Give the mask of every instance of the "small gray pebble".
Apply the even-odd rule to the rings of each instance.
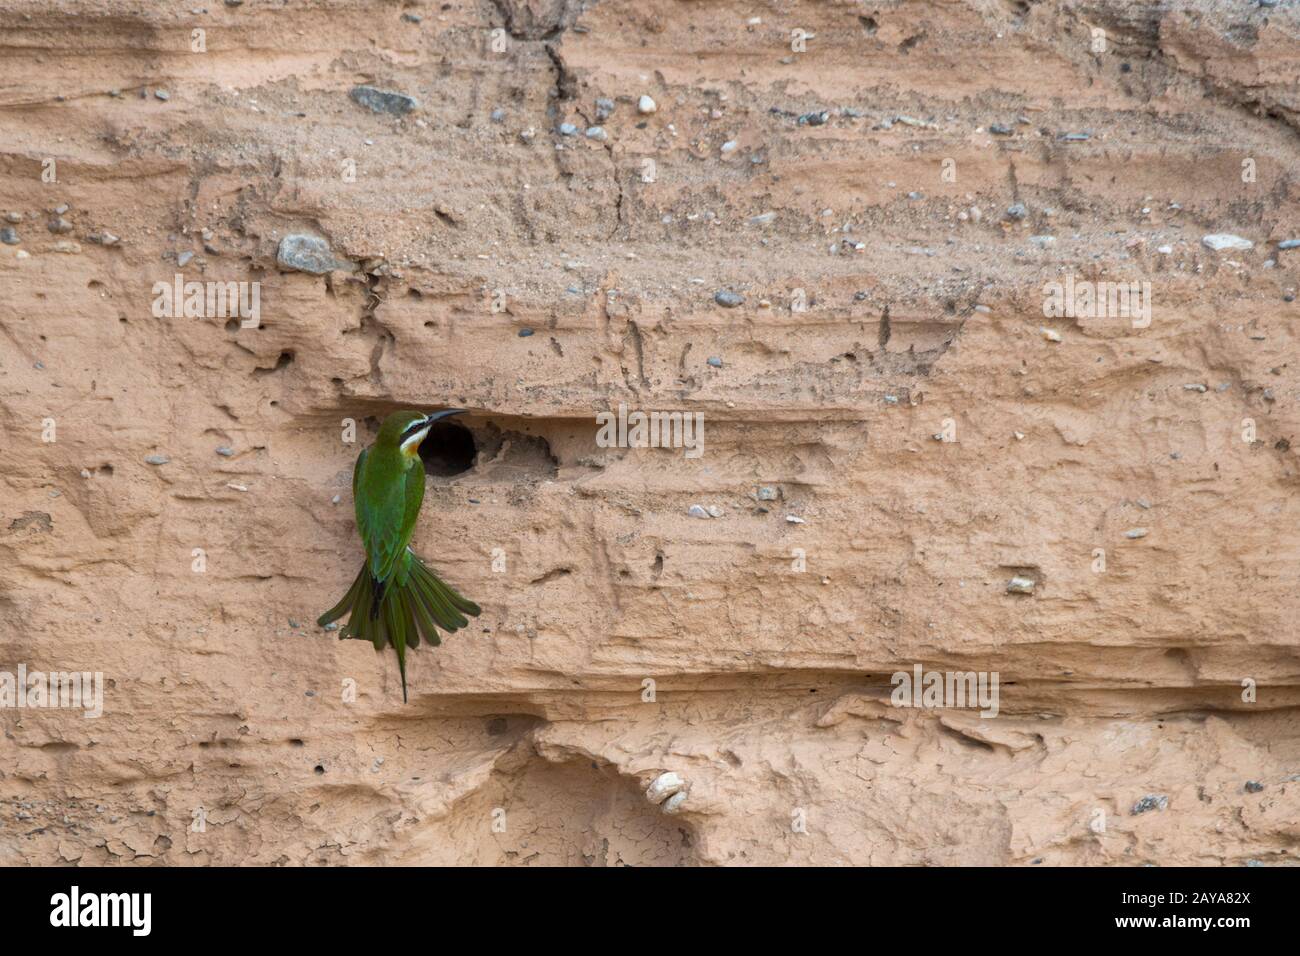
[[[349,94],[353,101],[375,113],[385,113],[396,116],[404,115],[419,106],[418,100],[406,94],[378,89],[364,85],[353,87]]]
[[[1160,795],[1151,794],[1145,796],[1135,803],[1131,811],[1131,815],[1136,815],[1151,811],[1163,811],[1167,809],[1168,803],[1168,797],[1164,795]]]
[[[712,367],[719,368],[723,367],[723,360],[719,357],[714,356],[707,359],[707,364]]]
[[[714,301],[720,306],[727,308],[734,308],[742,305],[745,301],[744,295],[726,290],[718,290],[714,296]]]
[[[163,465],[168,463],[170,459],[167,456],[159,454],[152,454],[145,457],[144,461],[148,464],[153,465]]]
[[[281,268],[321,275],[336,270],[350,269],[352,264],[336,257],[325,239],[307,234],[289,234],[282,239],[277,249],[277,263]]]

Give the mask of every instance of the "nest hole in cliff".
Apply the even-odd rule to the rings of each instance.
[[[474,466],[478,450],[473,433],[466,427],[456,422],[445,420],[434,424],[420,446],[419,452],[426,474],[431,477],[447,478],[467,472]]]

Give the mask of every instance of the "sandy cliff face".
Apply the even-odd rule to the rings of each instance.
[[[1300,833],[1297,274],[1300,221],[1300,16],[1290,3],[818,2],[384,2],[152,4],[13,0],[0,17],[0,285],[0,670],[102,672],[103,716],[41,707],[0,710],[0,862],[169,864],[1296,863]],[[469,630],[410,656],[411,703],[403,707],[394,657],[314,626],[360,566],[349,491],[352,461],[390,410],[450,405],[472,410],[425,447],[430,476],[415,547],[485,611]],[[703,450],[600,447],[594,416],[617,407],[703,414]],[[891,706],[892,674],[922,671],[998,674],[998,713]],[[155,315],[155,283],[257,283],[259,322],[212,312]],[[1043,316],[1051,284],[1144,283],[1150,314]],[[327,272],[301,271],[293,235],[323,239]]]

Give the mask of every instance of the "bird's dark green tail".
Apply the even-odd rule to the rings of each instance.
[[[450,633],[469,625],[465,615],[478,616],[482,610],[444,582],[417,557],[408,551],[400,569],[386,582],[378,582],[371,573],[368,564],[364,565],[342,600],[318,619],[318,624],[324,626],[350,613],[349,621],[340,632],[340,639],[362,639],[372,642],[377,651],[381,649],[390,642],[397,652],[405,703],[407,698],[405,655],[406,647],[418,647],[422,635],[427,643],[436,646],[441,643],[440,630]]]

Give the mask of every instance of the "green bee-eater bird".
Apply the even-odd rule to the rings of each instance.
[[[390,642],[396,650],[401,675],[404,703],[407,699],[405,656],[407,647],[417,647],[421,633],[428,644],[440,645],[439,628],[450,633],[469,625],[464,615],[478,616],[480,608],[441,580],[408,548],[424,497],[425,475],[418,448],[436,421],[465,410],[451,409],[428,415],[410,410],[391,413],[383,422],[375,442],[358,456],[352,480],[357,525],[366,553],[366,561],[344,598],[317,621],[322,627],[351,612],[349,620],[339,637],[370,640],[378,651]]]

